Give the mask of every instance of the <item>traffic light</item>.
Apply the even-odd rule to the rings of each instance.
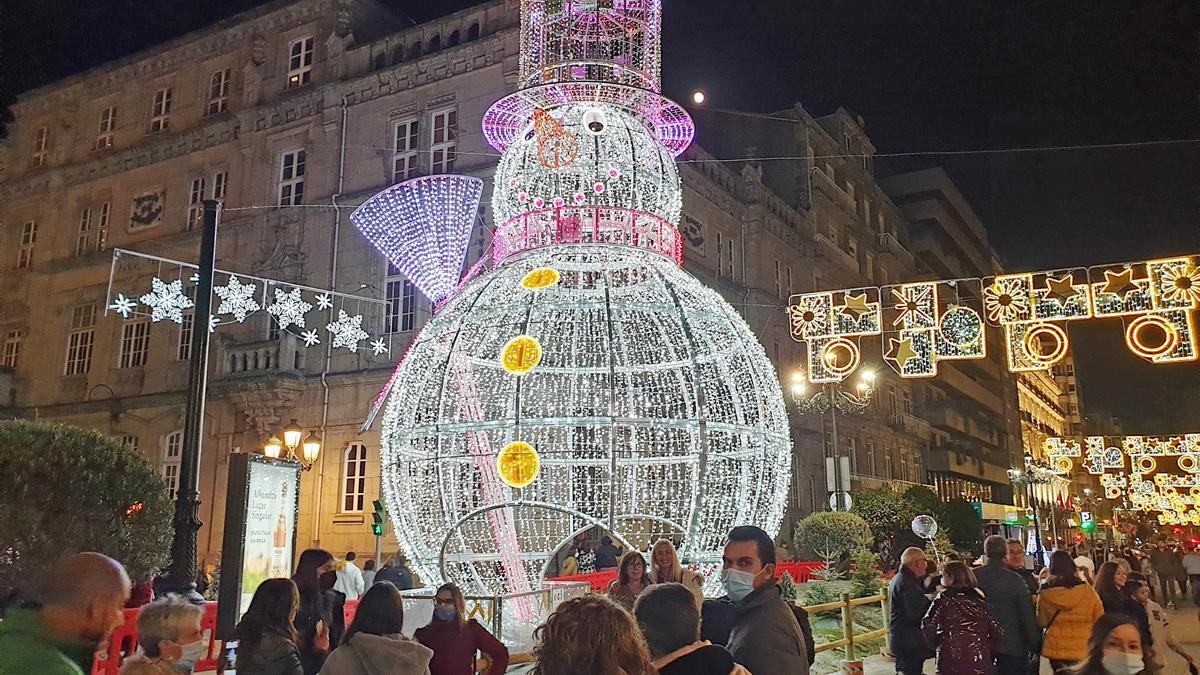
[[[386,507],[380,500],[373,500],[373,506],[374,510],[372,516],[372,530],[375,536],[383,536],[385,531],[385,526],[388,519],[388,515]]]

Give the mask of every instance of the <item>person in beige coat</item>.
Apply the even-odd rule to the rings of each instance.
[[[1049,578],[1037,596],[1037,613],[1038,625],[1046,631],[1042,647],[1042,656],[1050,660],[1052,667],[1057,670],[1087,658],[1088,640],[1094,624],[1104,612],[1104,607],[1098,594],[1092,587],[1078,578],[1076,566],[1069,553],[1060,550],[1053,553],[1050,559]]]
[[[403,623],[403,606],[400,592],[391,583],[379,582],[370,587],[361,599],[357,612],[339,646],[329,655],[320,671],[321,675],[430,675],[429,664],[434,651],[401,634]]]
[[[668,582],[681,583],[691,591],[696,600],[698,608],[703,601],[703,589],[704,578],[700,574],[684,568],[680,564],[677,552],[673,544],[668,539],[659,539],[653,546],[651,552],[651,582],[655,584]]]

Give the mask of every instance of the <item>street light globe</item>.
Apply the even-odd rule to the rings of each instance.
[[[300,444],[303,432],[297,420],[293,418],[289,426],[284,431],[284,443],[290,450],[294,451]]]
[[[303,442],[302,449],[302,457],[305,464],[310,466],[316,463],[321,449],[321,443],[315,431],[310,431],[308,435]]]
[[[864,384],[869,385],[867,386],[873,385],[876,379],[876,372],[869,370],[862,372],[861,378]]]
[[[282,453],[282,442],[277,437],[273,436],[264,443],[263,451],[265,456],[272,459],[279,459]]]
[[[703,104],[706,100],[706,95],[703,91],[697,90],[692,95],[692,99],[695,104],[699,105]]]

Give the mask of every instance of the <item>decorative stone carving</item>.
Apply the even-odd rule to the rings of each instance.
[[[229,397],[234,406],[246,417],[248,423],[257,431],[261,438],[267,438],[278,430],[282,422],[288,421],[296,404],[297,393],[291,390],[274,388],[267,389],[241,387],[238,391],[230,392]]]

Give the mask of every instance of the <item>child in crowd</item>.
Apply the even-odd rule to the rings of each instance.
[[[1141,586],[1132,597],[1145,607],[1153,646],[1150,650],[1150,659],[1148,672],[1155,673],[1162,673],[1166,665],[1166,648],[1168,647],[1186,659],[1189,664],[1194,663],[1193,659],[1184,649],[1173,633],[1170,628],[1167,614],[1161,605],[1150,599],[1150,590],[1148,586]]]

